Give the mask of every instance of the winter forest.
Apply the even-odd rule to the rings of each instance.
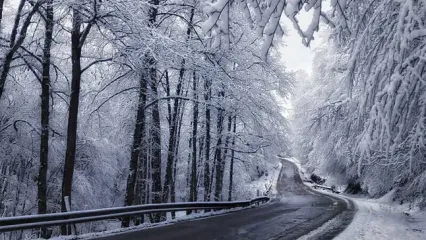
[[[395,201],[406,202],[422,207],[426,207],[426,82],[426,0],[420,0],[77,0],[0,0],[0,216],[4,217],[169,202],[222,201],[249,199],[257,195],[252,183],[269,174],[278,163],[277,155],[298,158],[310,171],[327,179],[330,184],[349,185],[348,190],[378,197],[395,189]],[[287,69],[279,59],[293,57],[284,55],[278,50],[289,28],[295,29],[304,45],[309,47],[313,41],[322,41],[315,50],[312,75]],[[121,226],[125,227],[142,221],[157,222],[165,220],[165,214],[153,214],[143,219],[123,219]],[[298,20],[300,12],[308,12],[311,17],[309,27],[301,27]],[[88,224],[79,229],[79,233],[99,230],[99,224]],[[285,99],[293,106],[290,115],[278,99]],[[9,239],[20,239],[30,231],[12,234]],[[56,229],[53,235],[66,234],[68,229]],[[284,27],[282,20],[288,18],[293,25]],[[261,186],[259,191],[268,191],[268,186]],[[42,229],[41,237],[50,235]]]

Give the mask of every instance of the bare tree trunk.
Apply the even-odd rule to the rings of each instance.
[[[203,172],[204,154],[205,150],[204,149],[205,140],[205,136],[204,135],[200,135],[202,136],[198,137],[198,153],[197,172],[197,193],[198,191],[197,196],[199,192],[200,180],[201,181],[203,181],[202,177],[201,179]],[[198,196],[197,197],[198,200]]]
[[[140,154],[141,146],[143,135],[145,128],[145,108],[147,98],[146,97],[147,78],[146,73],[142,73],[140,79],[140,85],[139,94],[138,107],[135,126],[133,137],[133,141],[130,160],[129,173],[127,180],[126,193],[124,203],[125,206],[129,206],[133,205],[137,173],[139,169],[138,164]],[[130,217],[124,217],[122,221],[122,227],[129,227]]]
[[[193,74],[193,98],[194,96],[193,111],[192,144],[192,156],[191,171],[190,192],[190,201],[193,202],[197,201],[197,197],[198,193],[197,188],[197,181],[198,183],[197,176],[198,172],[197,171],[197,141],[198,113],[198,104],[197,99],[198,101],[197,88],[197,80],[195,72]]]
[[[205,94],[204,92],[205,108],[205,118],[206,122],[205,129],[205,147],[204,168],[204,181],[203,179],[204,187],[204,201],[210,201],[210,147],[211,139],[210,130],[211,112],[210,105],[207,103],[210,101],[211,95],[211,81],[207,78],[206,77],[204,86]]]
[[[169,128],[169,137],[168,154],[167,158],[168,162],[169,160],[170,151],[172,147],[171,143],[172,135],[172,124],[174,125],[172,122],[173,118],[172,113],[171,99],[167,99],[167,107],[168,117],[167,117]],[[169,77],[168,70],[165,71],[166,91],[166,96],[171,96],[170,82]],[[175,189],[174,180],[173,180],[171,185],[170,188],[170,200],[171,202],[175,202],[175,195],[174,193]],[[176,171],[175,167],[172,169],[174,169],[172,179],[175,177]],[[175,212],[171,212],[172,217],[174,220],[175,216]],[[174,164],[176,167],[176,162],[174,159]],[[178,143],[173,144],[177,146],[178,146]],[[162,193],[165,195],[169,195],[166,192],[166,194]],[[173,156],[177,156],[176,152],[175,155]],[[174,147],[175,149],[178,147]],[[165,191],[165,189],[162,190]]]
[[[145,180],[146,188],[145,203],[152,203],[152,148],[151,139],[152,139],[150,135],[152,126],[148,127],[148,122],[147,125],[147,130],[146,128],[147,136],[143,139],[145,139],[146,149],[146,173],[145,177],[146,181]]]
[[[174,99],[173,109],[171,115],[170,123],[169,128],[169,141],[167,159],[165,180],[163,196],[163,202],[168,202],[170,197],[171,189],[171,185],[173,182],[173,168],[175,160],[176,155],[176,151],[175,149],[179,146],[176,146],[177,140],[176,138],[178,126],[178,120],[179,112],[178,112],[180,100],[178,99]],[[184,71],[182,67],[176,91],[176,95],[179,96],[181,93],[182,84]]]
[[[40,163],[38,179],[38,214],[47,214],[47,181],[48,161],[49,139],[49,128],[50,84],[50,72],[51,48],[53,36],[54,17],[53,13],[52,0],[48,0],[46,7],[45,34],[42,63],[42,77],[41,110],[41,131],[40,154]],[[41,228],[41,238],[48,238],[46,228]]]
[[[3,14],[3,10],[4,0],[0,0],[0,29],[1,27],[2,18]]]
[[[69,113],[67,135],[67,146],[66,150],[64,172],[62,186],[62,212],[67,212],[66,206],[65,197],[69,197],[69,201],[71,201],[72,183],[74,170],[76,146],[78,112],[79,100],[81,77],[81,53],[80,40],[81,34],[80,29],[82,22],[80,13],[78,9],[73,8],[73,19],[71,37],[72,68],[71,97],[69,108]],[[65,235],[69,234],[66,228],[62,228],[62,234]]]
[[[71,50],[72,68],[71,91],[70,97],[67,133],[67,142],[65,158],[64,171],[62,185],[62,201],[61,208],[62,212],[67,212],[66,205],[66,197],[68,197],[69,203],[71,205],[72,182],[74,170],[76,149],[78,115],[80,88],[82,71],[81,64],[81,52],[86,38],[89,33],[92,26],[93,26],[94,22],[87,24],[85,28],[81,32],[82,20],[80,10],[75,6],[72,10],[73,14],[71,36]],[[63,235],[70,234],[65,225],[61,225],[61,231]]]
[[[186,176],[186,189],[189,189],[190,187],[190,180],[191,182],[190,175],[191,167],[192,151],[188,151],[187,166],[187,172],[188,174]],[[190,136],[188,143],[188,149],[192,149],[192,139]],[[191,120],[190,127],[192,129],[193,122]]]
[[[220,172],[217,173],[216,182],[216,193],[217,197],[215,197],[221,201],[223,200],[223,185],[224,173],[227,155],[228,155],[228,150],[231,133],[232,127],[232,115],[229,115],[228,118],[227,133],[223,154],[221,165],[219,169]]]
[[[153,183],[152,192],[153,196],[152,201],[154,203],[161,203],[164,198],[162,193],[161,170],[161,126],[159,108],[159,104],[157,101],[152,107],[152,123],[153,125],[151,134],[153,139],[152,144],[152,158],[151,162],[152,168],[152,179]],[[158,83],[156,77],[156,70],[155,63],[153,59],[151,59],[150,64],[150,86],[153,100],[158,99]],[[157,214],[153,214],[153,218],[155,222],[159,222],[165,220],[165,216],[162,212]]]
[[[219,109],[218,111],[217,128],[217,132],[218,138],[215,150],[215,156],[214,154],[216,166],[215,167],[215,183],[214,200],[216,201],[220,201],[221,196],[223,173],[224,166],[224,162],[222,156],[222,143],[223,139],[222,135],[223,131],[224,113],[224,109]],[[222,91],[219,95],[219,96],[223,96],[223,92]]]
[[[146,183],[150,180],[148,179],[149,173],[149,162],[147,152],[147,145],[146,141],[142,141],[144,146],[140,156],[142,172],[141,179],[141,188],[140,196],[141,200],[140,204],[146,204],[148,203],[148,199],[147,198],[149,195],[149,188],[148,190],[149,184]],[[143,217],[142,220],[143,222]]]
[[[204,154],[204,150],[205,138],[206,137],[202,136],[198,138],[198,147],[199,145],[198,149],[199,153],[198,151],[198,161],[197,165],[198,167],[196,168],[201,168],[203,162]],[[198,171],[199,171],[198,175],[199,174],[201,173],[199,169]]]
[[[169,126],[171,126],[172,122],[171,124],[172,116],[171,99],[167,99],[167,110],[168,116],[167,118]],[[168,70],[165,70],[165,74],[166,88],[166,94],[167,96],[171,96],[170,83],[169,77],[169,73]]]
[[[142,140],[140,146],[140,151],[138,161],[138,167],[137,172],[134,201],[134,205],[137,205],[146,204],[147,188],[146,190],[147,174],[148,170],[147,161],[148,161],[147,157],[146,146],[146,142],[142,136]],[[142,214],[142,215],[133,219],[134,225],[139,225],[144,222],[144,214]],[[145,128],[142,134],[142,135],[146,135],[145,132]]]
[[[213,192],[213,187],[215,186],[213,186],[215,178],[216,166],[217,157],[216,158],[216,155],[213,156],[213,160],[211,164],[211,168],[210,179],[209,188],[208,193],[209,191],[209,196],[211,199],[211,195]],[[215,155],[216,153],[216,151],[214,151],[214,153]],[[213,196],[214,198],[214,195]]]
[[[235,150],[234,149],[235,145],[236,123],[236,114],[233,119],[233,128],[232,145],[231,155],[230,164],[229,186],[228,197],[228,201],[232,201],[233,181],[234,161],[235,154]]]
[[[179,156],[179,147],[176,147],[175,150],[175,155],[176,157],[174,162],[173,173],[173,181],[171,187],[171,202],[176,202],[176,190],[175,192],[176,184],[177,166],[179,158],[176,156]],[[182,125],[183,117],[184,113],[184,109],[185,103],[184,103],[180,105],[180,111],[179,109],[180,114],[178,126],[179,126],[178,129],[177,133],[176,140],[177,141],[176,146],[179,146],[180,144]],[[175,212],[172,212],[171,214],[173,219],[175,219]]]
[[[178,141],[179,135],[177,127],[178,127],[180,123],[179,118],[179,108],[175,107],[178,102],[176,98],[174,101],[173,113],[169,110],[169,140],[167,160],[166,170],[165,183],[163,189],[163,202],[168,202],[170,196],[170,202],[175,202],[175,195],[174,180],[176,172],[177,156],[177,151],[179,142]],[[171,212],[172,218],[173,220],[175,217],[175,212]],[[181,81],[178,84],[178,91],[181,87]],[[171,106],[169,103],[168,105],[171,111]],[[168,92],[168,96],[170,96],[170,92]],[[180,92],[175,94],[180,95]]]

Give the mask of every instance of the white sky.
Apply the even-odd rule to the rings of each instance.
[[[316,39],[311,42],[311,46],[307,47],[302,44],[302,39],[294,28],[292,23],[287,17],[283,16],[281,20],[281,24],[286,32],[283,38],[283,46],[279,48],[282,57],[281,62],[285,66],[287,70],[295,71],[302,70],[311,76],[312,75],[312,71],[313,51],[318,44],[322,40]],[[281,107],[283,116],[289,119],[293,119],[293,107],[291,103],[291,95],[288,99],[284,99],[277,95],[276,99]],[[302,10],[298,17],[299,23],[302,29],[303,30],[307,28],[311,21],[312,13],[307,13]],[[313,36],[318,38],[318,32]]]
[[[311,46],[308,48],[302,44],[302,38],[298,34],[294,28],[292,23],[287,17],[283,16],[281,22],[284,27],[286,31],[285,36],[283,38],[284,46],[280,48],[283,64],[288,68],[286,69],[295,71],[300,70],[304,70],[310,75],[312,74],[312,70],[313,50],[318,45],[321,40],[320,39],[316,39],[311,42]],[[298,14],[297,18],[303,31],[307,28],[311,21],[312,17],[312,11],[308,13],[303,10]],[[331,7],[327,4],[322,7],[324,7],[323,11],[328,11]],[[316,33],[314,37],[318,38],[320,34]]]
[[[284,46],[280,48],[283,64],[288,68],[286,69],[295,71],[300,70],[305,70],[310,76],[312,72],[312,62],[313,56],[312,49],[315,45],[316,41],[314,40],[311,47],[307,47],[302,44],[302,39],[299,35],[294,28],[292,23],[288,18],[284,17],[281,22],[287,31],[286,35],[283,38]],[[304,14],[299,17],[300,24],[303,28],[310,23],[310,14]]]

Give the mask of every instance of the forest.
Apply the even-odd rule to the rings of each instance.
[[[326,40],[315,51],[312,77],[308,76],[302,72],[297,72],[298,85],[294,91],[295,123],[293,127],[295,155],[315,172],[328,177],[329,182],[338,185],[348,185],[350,192],[363,193],[373,197],[379,197],[391,191],[395,191],[394,200],[403,203],[409,203],[415,206],[426,207],[426,129],[425,59],[426,49],[426,1],[396,1],[391,0],[379,1],[361,0],[363,1],[335,1],[343,4],[346,15],[344,21],[336,22],[331,31],[321,32]]]
[[[282,152],[288,152],[286,120],[281,116],[274,94],[286,94],[290,79],[288,75],[276,62],[277,54],[266,63],[260,53],[261,40],[250,28],[250,23],[241,23],[244,16],[239,7],[227,9],[236,19],[214,23],[210,31],[203,32],[204,14],[201,1],[141,1],[137,0],[111,1],[90,0],[84,1],[44,1],[2,1],[1,35],[0,130],[0,157],[1,181],[0,208],[1,216],[13,216],[153,203],[247,199],[256,194],[255,190],[248,191],[244,184],[265,174],[270,164],[267,160]],[[235,29],[232,34],[222,35],[215,33],[224,28]],[[151,216],[150,221],[164,221],[164,215]],[[129,226],[128,220],[123,222],[123,226]]]
[[[0,0],[0,216],[4,217],[166,202],[227,201],[252,198],[256,193],[249,186],[251,182],[268,175],[268,170],[277,163],[276,155],[295,156],[316,174],[326,177],[328,183],[343,185],[376,198],[390,191],[396,191],[395,200],[426,207],[426,129],[425,59],[426,53],[426,1],[422,0],[215,0]],[[307,48],[314,41],[321,41],[320,47],[316,48],[312,75],[287,70],[279,60],[286,57],[278,50],[286,33],[286,28],[294,28]],[[165,214],[154,214],[144,219],[123,219],[120,225],[124,227],[144,221],[157,222],[165,220]],[[276,98],[287,99],[293,106],[293,116],[286,119],[282,105]],[[311,22],[305,30],[298,22],[300,11],[311,14]],[[293,26],[282,26],[282,18],[289,18]],[[82,232],[96,229],[96,225],[88,225]],[[42,229],[41,236],[47,237],[46,229]],[[10,237],[22,238],[22,232]]]

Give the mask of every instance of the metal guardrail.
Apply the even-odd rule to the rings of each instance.
[[[29,229],[35,229],[43,227],[57,226],[67,224],[71,224],[110,219],[134,216],[144,214],[193,210],[214,210],[229,209],[239,207],[247,207],[253,205],[258,205],[270,201],[269,197],[261,197],[247,201],[217,202],[192,202],[178,203],[156,204],[150,204],[122,207],[90,210],[48,214],[23,216],[0,218],[0,233],[5,232]]]
[[[321,189],[331,191],[332,193],[336,193],[338,194],[341,192],[337,191],[335,187],[329,187],[321,185],[315,184],[313,186],[314,189]]]

